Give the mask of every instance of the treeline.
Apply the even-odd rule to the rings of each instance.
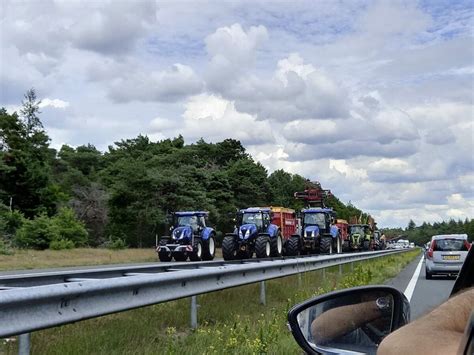
[[[460,220],[456,221],[452,219],[446,222],[424,223],[417,227],[415,223],[412,219],[405,229],[400,228],[386,229],[384,231],[388,238],[392,238],[402,236],[420,246],[428,242],[433,235],[448,234],[467,234],[470,241],[473,241],[474,231],[474,219],[466,219],[464,221]]]
[[[248,154],[239,141],[230,138],[218,143],[207,143],[202,139],[193,144],[185,145],[182,137],[153,142],[143,135],[117,142],[104,153],[89,144],[74,148],[64,144],[58,152],[49,146],[50,140],[39,119],[40,111],[34,90],[30,90],[25,97],[20,113],[8,114],[5,108],[0,109],[0,226],[1,240],[18,246],[42,249],[50,247],[98,246],[110,243],[118,245],[149,246],[154,244],[156,236],[165,233],[168,212],[190,209],[210,211],[210,223],[216,228],[219,234],[231,231],[233,224],[232,219],[237,209],[252,206],[279,205],[299,209],[303,207],[302,202],[293,198],[293,192],[305,189],[305,177],[278,170],[269,175],[265,168]],[[360,210],[350,204],[346,205],[332,196],[328,204],[336,209],[339,219],[361,214]],[[79,222],[72,222],[75,215]]]

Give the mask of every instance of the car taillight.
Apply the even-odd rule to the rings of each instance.
[[[432,258],[433,256],[433,252],[436,246],[436,242],[437,241],[433,240],[429,249],[428,254],[428,258]]]
[[[428,258],[432,258],[433,256],[433,249],[430,248],[428,251]]]
[[[466,240],[465,239],[464,243],[468,251],[470,250],[472,244],[470,243]]]

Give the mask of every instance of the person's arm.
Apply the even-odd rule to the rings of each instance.
[[[363,303],[339,307],[328,310],[316,318],[311,325],[311,331],[314,338],[318,343],[330,341],[351,332],[365,324],[381,317],[382,315],[374,300]]]
[[[467,322],[474,307],[474,289],[472,288],[450,299],[423,317],[399,329],[385,338],[380,345],[377,354],[380,355],[403,354],[457,354],[460,344]]]

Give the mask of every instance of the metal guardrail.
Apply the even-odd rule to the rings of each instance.
[[[228,288],[344,264],[404,252],[408,250],[386,250],[382,251],[346,254],[307,256],[309,257],[251,260],[240,262],[176,263],[176,268],[169,265],[162,267],[158,266],[125,268],[84,270],[0,277],[0,284],[5,287],[0,293],[0,338],[29,332],[150,305]],[[40,286],[33,286],[35,282],[40,282]]]

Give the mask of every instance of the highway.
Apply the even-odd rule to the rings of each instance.
[[[415,280],[416,282],[410,302],[411,308],[411,320],[414,320],[427,313],[448,299],[450,293],[455,281],[455,278],[435,277],[431,280],[425,280],[425,266],[422,254],[413,261],[403,269],[401,273],[394,278],[385,283],[394,287],[405,293],[414,275],[418,265],[421,264],[419,275],[415,277],[412,283],[412,286]]]

